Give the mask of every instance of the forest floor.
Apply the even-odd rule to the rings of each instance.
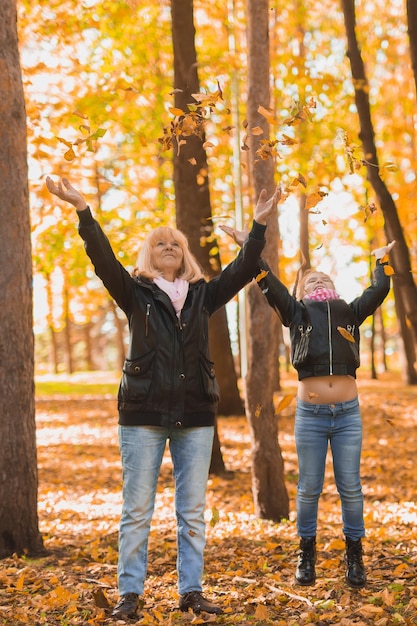
[[[140,624],[171,626],[212,622],[231,625],[329,626],[417,624],[417,504],[416,500],[417,416],[417,388],[404,386],[396,376],[384,373],[377,382],[359,378],[364,430],[362,474],[365,497],[367,537],[364,542],[368,584],[363,590],[352,590],[345,584],[339,500],[335,490],[329,457],[319,514],[317,581],[313,587],[300,587],[293,584],[298,542],[295,525],[295,497],[297,467],[293,433],[294,401],[277,416],[291,511],[289,519],[280,523],[255,518],[251,488],[251,455],[249,430],[244,417],[219,418],[219,432],[225,463],[231,475],[210,478],[208,489],[204,593],[223,607],[224,615],[216,616],[187,614],[179,612],[175,568],[176,550],[170,457],[166,456],[162,467],[149,546],[149,569]],[[61,626],[115,624],[108,614],[116,600],[117,532],[121,501],[121,474],[117,442],[116,411],[113,394],[37,396],[37,428],[39,472],[39,523],[48,555],[38,559],[13,557],[0,562],[0,624]],[[295,393],[295,380],[287,379],[276,401]]]

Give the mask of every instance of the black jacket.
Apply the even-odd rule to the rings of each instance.
[[[250,281],[256,272],[256,266],[265,243],[265,227],[254,222],[253,229],[235,260],[226,267],[221,274],[208,281],[203,280],[190,284],[188,294],[179,320],[167,294],[151,281],[141,278],[133,278],[115,257],[109,242],[99,225],[88,209],[79,213],[80,224],[79,231],[96,272],[113,298],[129,319],[130,341],[118,393],[119,423],[123,425],[143,425],[187,427],[213,425],[219,397],[218,385],[215,377],[214,366],[210,358],[208,339],[208,320],[213,313],[228,302],[234,295]]]
[[[359,327],[381,304],[389,292],[390,278],[384,272],[383,264],[378,260],[376,266],[372,283],[363,293],[349,304],[341,299],[321,302],[305,299],[299,301],[289,294],[288,290],[270,270],[266,263],[262,260],[259,265],[262,272],[266,271],[267,275],[259,280],[259,284],[269,303],[277,312],[283,324],[290,328],[291,348],[291,361],[298,373],[299,380],[313,376],[336,375],[349,375],[356,378],[356,370],[360,364],[359,350],[360,346]]]

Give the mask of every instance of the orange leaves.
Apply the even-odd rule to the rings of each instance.
[[[288,394],[283,396],[275,410],[275,414],[278,414],[290,406],[296,396],[293,394]]]
[[[214,93],[195,93],[191,95],[196,102],[187,104],[187,110],[169,105],[168,110],[173,117],[170,124],[164,127],[162,136],[158,138],[163,151],[170,150],[176,142],[177,155],[186,142],[186,138],[193,135],[203,140],[206,129],[206,124],[211,115],[215,110],[219,114],[218,105],[221,104],[224,112],[223,95],[219,82]],[[292,127],[304,121],[312,121],[313,117],[311,112],[316,106],[314,99],[309,99],[305,105],[296,104],[294,112],[282,122],[278,121],[274,111],[259,105],[257,113],[263,117],[270,127],[274,129],[279,125]],[[278,150],[278,145],[292,146],[297,143],[296,139],[283,131],[281,137],[264,138],[260,140],[255,152],[257,159],[266,160],[270,158],[282,158]],[[245,119],[243,126],[246,132],[255,137],[262,137],[268,129],[259,124],[247,130],[248,123]],[[241,139],[241,151],[250,151],[248,139],[250,135],[246,134]],[[220,128],[222,133],[229,133],[234,127],[229,123]],[[216,144],[210,141],[205,141],[203,145],[204,149],[215,148]],[[194,164],[191,157],[188,162]],[[182,91],[177,89],[172,94]],[[225,112],[230,113],[228,108]]]
[[[344,327],[338,326],[337,329],[343,338],[352,343],[355,343],[355,340],[351,333],[346,329]]]

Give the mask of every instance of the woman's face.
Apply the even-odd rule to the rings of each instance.
[[[304,282],[303,286],[304,294],[308,295],[314,292],[318,287],[335,290],[334,284],[330,277],[326,274],[321,272],[311,271],[307,276]]]
[[[155,268],[159,270],[165,279],[172,281],[176,278],[182,266],[183,258],[183,251],[179,243],[170,235],[165,235],[158,239],[157,239],[155,244],[153,245],[151,253],[152,262]]]

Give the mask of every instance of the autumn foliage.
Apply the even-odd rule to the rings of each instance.
[[[312,588],[297,587],[293,580],[298,541],[295,526],[295,496],[297,468],[293,434],[295,380],[283,380],[283,392],[277,396],[276,403],[287,484],[291,502],[290,520],[277,524],[255,518],[251,491],[250,444],[245,418],[219,418],[219,431],[229,476],[210,478],[207,507],[207,535],[205,591],[222,604],[225,612],[222,616],[183,614],[177,611],[175,522],[173,518],[173,487],[169,455],[163,463],[150,539],[150,560],[142,625],[200,624],[212,621],[228,625],[325,626],[411,625],[417,623],[417,506],[415,500],[415,459],[417,452],[417,389],[403,386],[396,377],[386,374],[377,382],[367,380],[365,374],[359,382],[364,422],[363,478],[367,535],[364,545],[369,584],[358,592],[345,585],[339,501],[328,461],[324,492],[320,501],[319,518],[317,582]],[[116,601],[117,528],[121,503],[121,486],[114,395],[90,396],[75,398],[70,396],[42,397],[37,398],[37,419],[40,481],[39,500],[40,526],[49,554],[40,560],[16,557],[3,560],[0,575],[0,622],[10,626],[111,624],[108,608]]]

